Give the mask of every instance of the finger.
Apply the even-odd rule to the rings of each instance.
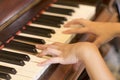
[[[84,28],[74,28],[63,31],[64,34],[70,34],[83,33],[87,33],[88,32],[88,28],[86,27],[82,27]]]
[[[71,27],[71,25],[78,25],[79,24],[85,26],[85,25],[88,21],[89,20],[81,19],[75,19],[65,24],[64,27]]]
[[[40,53],[35,56],[42,57],[46,55],[47,54],[43,53]]]
[[[56,48],[59,48],[57,47],[62,45],[64,44],[59,42],[55,42],[51,44],[57,46]]]
[[[43,66],[52,64],[59,63],[63,62],[63,59],[59,57],[53,57],[55,58],[51,58],[45,61],[38,63],[39,66]]]
[[[41,54],[43,55],[47,55],[58,56],[62,53],[60,50],[48,47],[45,51],[44,49]]]
[[[59,50],[52,48],[49,47],[47,48],[40,53],[36,55],[39,57],[40,57],[48,55],[55,56],[59,56],[62,52]]]
[[[46,45],[40,44],[34,45],[37,46],[35,47],[41,50],[43,50],[47,48],[48,47],[53,47],[53,45],[51,44],[44,44]],[[55,48],[55,47],[54,46],[54,48]]]
[[[42,50],[46,49],[48,45],[39,44],[34,46],[36,46],[36,48],[37,48],[41,50]]]

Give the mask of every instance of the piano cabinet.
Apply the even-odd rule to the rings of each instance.
[[[17,6],[8,16],[7,14],[8,12],[4,13],[7,15],[1,17],[0,18],[0,42],[1,40],[0,45],[3,46],[8,44],[5,42],[8,42],[12,40],[13,39],[12,37],[16,35],[20,31],[21,33],[21,29],[23,29],[25,25],[29,24],[30,20],[33,20],[35,16],[39,13],[41,13],[45,10],[53,3],[58,0],[37,0],[40,1],[38,4],[32,6],[32,7],[28,5],[31,5],[29,4],[26,5],[30,7],[28,9],[27,7],[27,12],[26,9],[22,12],[24,13],[19,13],[22,15],[16,16],[17,15],[13,12],[16,12],[16,10],[20,12],[21,9],[25,8],[25,6],[23,7],[24,0],[21,6],[20,4],[18,8]],[[87,80],[86,77],[88,77],[85,70],[84,70],[85,68],[83,64],[81,63],[77,63],[79,64],[76,64],[79,67],[75,69],[75,64],[70,65],[67,65],[55,64],[48,67],[38,80],[77,80],[79,76],[83,74],[83,70],[85,73],[82,77],[82,80]],[[80,34],[77,35],[72,39],[70,43],[72,43],[80,41],[92,41],[96,38],[95,37],[94,35],[78,35]],[[96,17],[95,21],[99,20],[99,21],[103,19],[99,17],[98,18]],[[27,3],[27,1],[29,2],[29,0],[27,0],[24,1]],[[2,11],[0,11],[0,15],[2,13],[3,15]],[[32,2],[34,2],[34,0],[30,0]],[[2,7],[6,7],[4,4]],[[14,8],[12,7],[9,5],[10,8]],[[6,2],[6,1],[8,2],[7,0],[3,0]],[[97,1],[95,0],[90,0],[93,1]],[[17,2],[17,0],[14,0],[15,1]],[[78,2],[78,0],[75,1]],[[80,0],[83,1],[85,0]],[[7,9],[9,8],[4,8]],[[12,0],[10,0],[12,1],[14,1]],[[85,79],[84,77],[85,75]],[[19,1],[21,0],[18,0]],[[17,10],[18,9],[20,10]],[[12,16],[9,16],[10,15]]]
[[[2,0],[1,3],[3,5],[0,5],[2,9],[0,10],[0,14],[2,14],[2,16],[0,18],[0,41],[1,49],[8,44],[10,44],[8,43],[14,39],[14,36],[18,35],[19,32],[21,32],[25,25],[29,24],[29,20],[30,22],[33,18],[34,16],[35,18],[38,13],[41,13],[48,8],[51,4],[55,2],[57,0],[37,0],[38,2],[37,4],[36,1],[32,0],[23,0],[25,1],[17,0],[10,0],[9,4],[7,0]],[[40,76],[39,80],[77,80],[77,79],[82,72],[84,68],[85,67],[81,64],[77,64],[80,65],[78,69],[73,68],[74,65],[64,65],[56,64],[54,65],[49,66],[48,70],[47,68],[46,71],[41,75],[43,76]],[[7,12],[3,13],[3,9],[7,10],[5,11]],[[14,2],[16,3],[12,3],[12,1]],[[5,5],[8,4],[8,6]],[[35,4],[32,4],[33,3]],[[20,5],[17,5],[18,4]],[[37,64],[36,65],[37,67]]]

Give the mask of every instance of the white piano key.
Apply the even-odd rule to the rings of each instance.
[[[24,62],[27,64],[24,66],[19,66],[7,63],[1,62],[0,63],[1,65],[5,65],[9,67],[12,67],[16,69],[18,73],[16,75],[12,75],[11,74],[12,78],[11,80],[37,80],[45,71],[50,65],[44,66],[44,67],[36,65],[41,61],[47,60],[44,58],[39,58],[34,55],[30,55],[29,53],[21,52],[16,50],[6,49],[8,48],[3,48],[3,50],[7,50],[8,51],[20,53],[29,55],[30,57],[31,58],[29,62]],[[43,12],[43,14],[44,14],[50,15],[63,17],[68,18],[66,19],[68,20],[63,22],[65,23],[73,19],[78,18],[91,19],[95,13],[95,7],[91,6],[85,5],[80,4],[79,7],[79,8],[70,7],[66,6],[64,6],[53,4],[52,7],[57,7],[70,9],[74,9],[75,11],[76,12],[71,14],[73,15],[71,16],[60,14],[48,12]],[[69,43],[71,40],[75,35],[66,35],[61,32],[65,29],[63,26],[65,24],[61,24],[61,28],[56,28],[52,27],[39,24],[36,24],[33,23],[29,24],[30,26],[39,27],[43,28],[54,29],[56,33],[54,35],[53,33],[51,38],[47,38],[39,36],[36,36],[28,34],[21,33],[18,35],[32,37],[40,39],[44,39],[47,43],[48,44],[55,42]],[[41,51],[39,50],[38,50],[39,52]]]
[[[74,7],[71,8],[71,7],[60,5],[55,4],[51,5],[54,7],[63,8],[73,9],[75,12],[71,14],[73,15],[70,17],[68,17],[68,21],[72,20],[73,19],[79,18],[90,19],[95,15],[95,11],[96,7],[94,6],[88,5],[80,4],[78,8],[72,8]],[[48,11],[47,14],[49,14]],[[59,14],[56,15],[59,16]],[[52,15],[54,15],[53,13]],[[46,13],[45,12],[45,14],[46,14]],[[50,13],[50,15],[51,15],[51,14]]]
[[[72,15],[71,19],[80,18],[88,19],[88,20],[92,19],[95,14],[96,8],[95,6],[85,5],[81,4],[80,3],[79,8],[74,9],[75,11],[76,12]]]
[[[11,80],[34,80],[30,77],[29,77],[18,75],[9,75],[11,76]]]
[[[28,34],[22,33],[21,33],[18,35],[24,36],[36,38],[40,39],[44,39],[46,42],[46,44],[49,44],[55,42],[60,42],[65,43],[63,42],[67,43],[72,39],[74,35],[66,34],[63,35],[62,31],[60,29],[59,32],[58,30],[56,34],[51,34],[52,36],[53,37],[49,38],[38,36]],[[61,31],[61,32],[60,33],[60,31]],[[59,35],[59,36],[58,37],[58,35]]]
[[[17,74],[15,75],[22,75],[27,77],[31,77],[32,75],[32,79],[33,78],[36,80],[38,79],[36,78],[39,78],[49,66],[49,65],[42,67],[44,66],[38,66],[38,63],[47,59],[42,58],[39,58],[33,55],[30,55],[26,53],[22,53],[25,54],[26,54],[30,56],[30,61],[29,62],[25,62],[25,66],[20,66],[7,63],[1,62],[0,63],[2,65],[3,65],[14,68],[17,70]],[[16,52],[18,51],[7,49],[4,48],[4,50],[10,51],[12,52]],[[31,73],[29,74],[24,74],[25,72],[27,73]],[[19,53],[21,53],[20,51]]]
[[[93,6],[84,5],[80,4],[79,7],[80,8],[74,8],[75,12],[76,13],[73,13],[71,17],[69,16],[59,14],[47,12],[42,13],[44,14],[56,16],[59,16],[66,17],[68,20],[63,23],[65,23],[73,19],[79,18],[90,19],[92,18],[95,13],[95,7]],[[32,24],[28,24],[31,26],[39,27],[43,28],[54,29],[56,33],[57,31],[57,33],[52,35],[52,38],[43,38],[45,37],[41,38],[46,40],[47,39],[49,41],[66,42],[68,43],[70,40],[68,40],[74,37],[74,35],[67,35],[62,33],[62,32],[64,29],[63,25],[61,25],[61,28],[57,28],[59,29],[48,26],[45,26],[45,25],[30,23]],[[62,6],[57,6],[60,7]]]
[[[67,19],[71,18],[70,17],[70,16],[62,14],[54,13],[45,11],[44,13],[43,11],[43,14],[55,16],[64,17]]]
[[[54,7],[67,9],[73,9],[74,10],[76,8],[80,8],[78,7],[69,6],[57,4],[53,4],[50,6]]]

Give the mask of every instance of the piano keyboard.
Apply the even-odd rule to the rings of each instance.
[[[62,2],[58,1],[50,6],[48,9],[41,14],[36,15],[30,22],[23,27],[23,30],[19,34],[15,36],[13,40],[11,41],[6,45],[4,47],[0,52],[0,80],[2,79],[5,80],[38,80],[39,78],[45,71],[50,65],[44,66],[37,66],[37,64],[38,62],[46,60],[45,58],[39,58],[34,55],[40,52],[40,51],[35,48],[35,44],[47,44],[55,42],[69,43],[74,36],[75,35],[66,35],[61,33],[64,29],[63,25],[67,22],[73,19],[78,18],[90,19],[94,16],[95,12],[95,7],[93,6],[84,5],[80,4],[66,4]]]

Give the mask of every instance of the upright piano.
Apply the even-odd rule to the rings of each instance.
[[[79,70],[75,71],[73,69],[73,65],[63,65],[57,64],[53,65],[41,66],[37,66],[38,63],[47,59],[46,57],[42,58],[36,56],[36,54],[40,52],[40,50],[35,49],[35,44],[49,44],[55,42],[70,43],[75,36],[76,35],[66,35],[62,33],[64,29],[63,25],[67,22],[73,19],[78,18],[91,19],[94,17],[95,11],[95,6],[80,4],[74,1],[64,0],[0,0],[0,80],[77,80],[78,75],[76,74],[82,74],[80,73],[84,70],[84,66],[81,64],[79,68]]]

